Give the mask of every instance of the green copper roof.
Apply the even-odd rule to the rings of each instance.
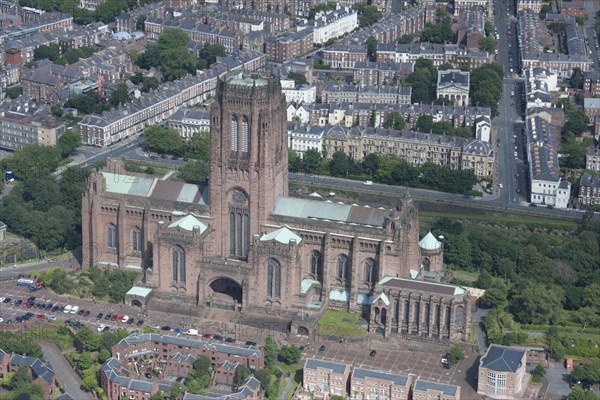
[[[252,87],[255,86],[265,86],[268,84],[268,80],[263,78],[258,77],[254,78],[251,76],[245,76],[241,74],[233,78],[232,78],[229,84]]]
[[[386,306],[390,306],[390,302],[386,294],[385,293],[381,293],[373,299],[372,304],[375,304],[380,298]]]
[[[145,297],[151,293],[152,289],[148,288],[134,286],[125,294],[128,295],[137,296],[145,298]]]
[[[308,278],[307,279],[303,279],[301,283],[301,293],[304,294],[315,284],[320,284],[320,282],[316,280]]]
[[[329,295],[329,300],[334,301],[349,303],[350,299],[350,291],[346,290],[338,289],[334,288],[330,290]]]
[[[280,243],[285,244],[289,244],[293,239],[298,245],[302,241],[301,237],[300,237],[293,232],[285,226],[268,234],[263,235],[260,240],[263,241],[269,241],[274,240]]]
[[[171,228],[180,228],[192,232],[195,226],[200,228],[200,233],[203,233],[207,228],[207,226],[194,217],[192,214],[191,214],[182,218],[177,221],[171,223],[168,227]]]
[[[441,248],[441,244],[430,231],[428,233],[419,243],[420,248],[424,250],[437,250]]]

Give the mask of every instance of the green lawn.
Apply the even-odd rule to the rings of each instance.
[[[360,314],[333,310],[327,310],[320,319],[318,323],[319,334],[326,335],[347,337],[350,338],[359,338],[365,336],[367,332],[366,329],[360,326],[360,321],[361,319]]]
[[[575,230],[577,227],[577,222],[552,219],[529,217],[522,215],[506,213],[467,214],[436,212],[419,212],[420,220],[421,225],[427,227],[434,223],[435,219],[445,217],[462,220],[479,221],[494,223],[499,225],[511,227],[522,226],[527,226],[531,228],[539,228],[565,230]]]

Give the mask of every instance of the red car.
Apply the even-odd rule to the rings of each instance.
[[[123,315],[119,315],[117,319],[118,322],[122,322],[124,316]]]
[[[42,319],[46,318],[45,317],[45,315],[43,314],[39,314],[38,313],[37,318]]]
[[[210,339],[212,336],[213,335],[209,333],[205,333],[204,335],[203,333],[203,338],[205,338]]]
[[[114,315],[111,317],[111,321],[116,321],[118,316],[116,315]],[[122,320],[122,315],[121,318]]]

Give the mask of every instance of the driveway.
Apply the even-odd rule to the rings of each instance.
[[[540,394],[550,398],[561,398],[564,396],[568,396],[571,390],[568,384],[568,372],[562,363],[558,362],[550,362],[545,374],[545,382]]]
[[[39,342],[44,354],[44,359],[52,364],[55,373],[56,379],[62,386],[67,393],[73,398],[83,400],[92,399],[91,395],[81,389],[82,381],[71,367],[59,348],[51,343]]]

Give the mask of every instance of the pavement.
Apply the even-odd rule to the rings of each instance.
[[[54,343],[40,342],[40,345],[44,354],[44,359],[52,364],[56,379],[71,397],[78,400],[90,399],[94,398],[90,394],[81,389],[82,381],[70,365],[59,348]]]

